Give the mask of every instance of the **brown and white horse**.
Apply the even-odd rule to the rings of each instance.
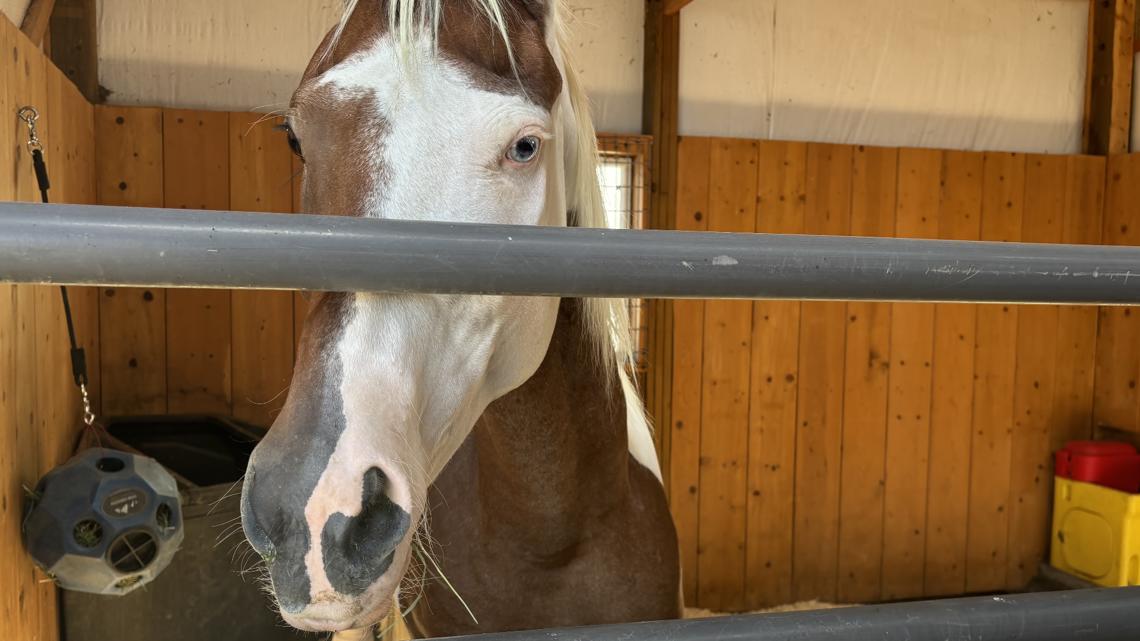
[[[251,460],[241,500],[246,538],[265,560],[274,596],[287,623],[306,630],[343,630],[373,625],[409,594],[399,594],[418,532],[429,528],[435,557],[425,571],[445,574],[466,604],[439,583],[427,581],[411,623],[423,635],[667,618],[680,615],[677,545],[643,408],[623,371],[630,353],[624,301],[512,297],[327,293],[315,299],[303,336],[293,383],[285,407]],[[303,196],[305,212],[385,218],[557,226],[606,226],[596,171],[596,142],[587,106],[561,41],[562,13],[556,0],[349,0],[342,23],[322,42],[295,94],[287,124],[291,144],[306,162]]]

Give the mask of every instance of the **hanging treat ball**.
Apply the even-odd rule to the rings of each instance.
[[[159,463],[147,457],[106,449],[88,449],[44,476],[30,498],[23,527],[24,546],[33,560],[64,589],[108,595],[122,595],[150,582],[170,563],[183,538],[183,527],[180,501],[176,481]]]

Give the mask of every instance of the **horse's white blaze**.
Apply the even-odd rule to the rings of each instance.
[[[424,486],[422,480],[417,482],[403,460],[393,458],[391,453],[404,451],[409,445],[405,433],[415,434],[415,430],[374,430],[375,425],[402,427],[415,422],[413,406],[407,399],[409,387],[398,384],[403,378],[402,361],[394,359],[390,351],[363,349],[372,328],[358,321],[359,315],[355,310],[333,357],[339,360],[344,374],[340,389],[346,426],[305,508],[311,546],[304,560],[311,584],[310,591],[313,603],[321,602],[324,595],[336,594],[324,569],[322,531],[329,518],[337,512],[353,518],[362,512],[362,481],[366,472],[373,467],[379,467],[388,478],[387,497],[416,519],[415,505],[422,505],[422,495],[412,496],[415,490]]]
[[[552,226],[565,224],[564,168],[560,142],[554,135],[554,115],[517,95],[490,92],[474,86],[465,71],[433,54],[430,45],[421,38],[415,71],[404,71],[392,38],[383,37],[364,53],[353,56],[320,78],[348,100],[365,93],[376,106],[376,122],[385,122],[383,142],[370,147],[376,155],[368,161],[381,175],[373,192],[368,195],[366,217]],[[459,446],[488,403],[525,381],[539,367],[553,328],[558,301],[521,297],[357,296],[352,322],[343,342],[360,364],[345,369],[346,378],[358,378],[365,372],[391,379],[393,371],[414,398],[407,398],[410,426],[422,442],[393,444],[417,476],[413,493],[420,496]],[[546,137],[540,158],[528,167],[503,166],[504,151],[523,133]],[[375,431],[377,425],[367,402],[348,424]],[[377,399],[381,390],[362,387],[363,398]],[[414,460],[426,449],[426,460]]]

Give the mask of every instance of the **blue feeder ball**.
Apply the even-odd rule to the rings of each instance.
[[[184,536],[180,499],[176,481],[159,463],[147,457],[113,450],[95,448],[84,451],[43,477],[30,498],[23,527],[24,546],[36,564],[64,589],[107,595],[123,595],[150,582],[170,563]]]

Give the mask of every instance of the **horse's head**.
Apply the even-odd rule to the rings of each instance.
[[[317,298],[306,324],[287,404],[249,463],[241,511],[248,540],[266,561],[276,598],[287,623],[310,630],[344,629],[372,624],[388,612],[405,570],[428,487],[461,444],[488,403],[525,382],[538,367],[548,347],[558,307],[558,299],[422,295],[324,294]],[[306,160],[303,196],[305,212],[386,218],[557,226],[568,224],[568,210],[600,215],[592,154],[593,134],[558,45],[556,0],[357,0],[349,3],[344,22],[323,41],[296,91],[288,124],[291,146]],[[610,322],[598,311],[598,326]]]

